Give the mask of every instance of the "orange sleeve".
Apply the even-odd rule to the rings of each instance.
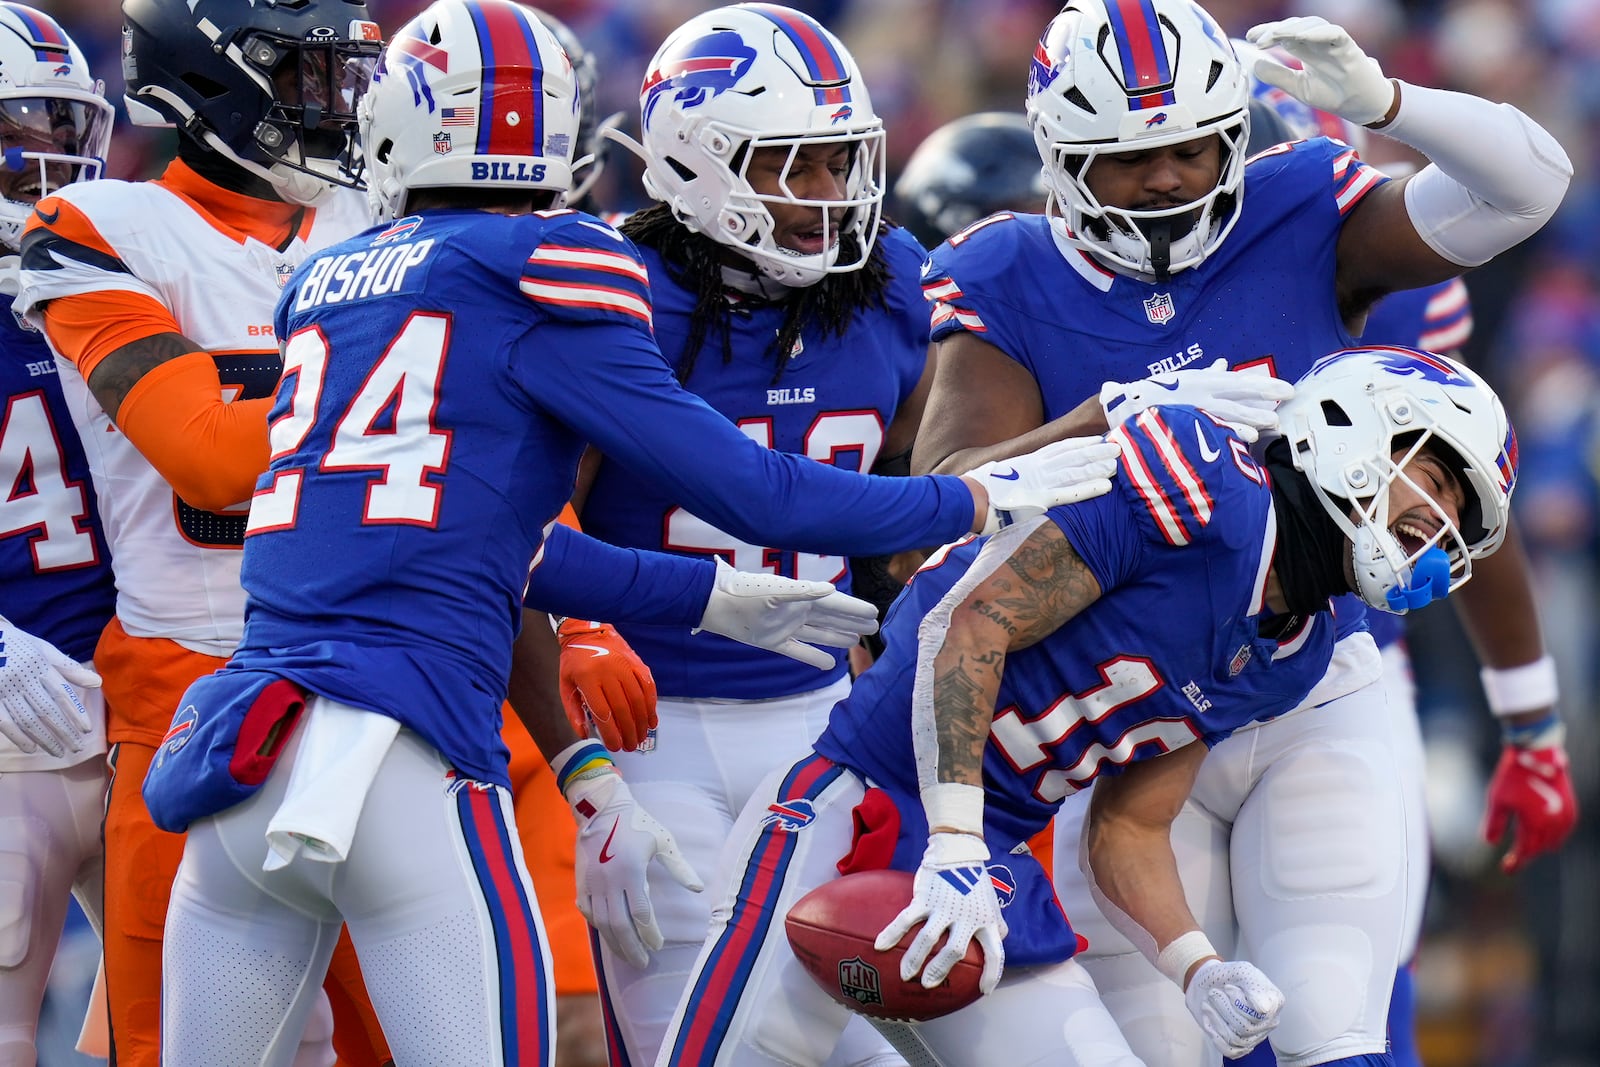
[[[202,510],[215,511],[251,499],[258,476],[267,469],[270,455],[267,419],[273,397],[224,402],[221,383],[213,358],[206,352],[194,352],[165,362],[145,374],[129,389],[115,420],[126,435],[186,503]]]
[[[183,334],[169,309],[149,295],[123,290],[104,290],[52,299],[42,308],[44,331],[54,350],[73,362],[86,381],[105,356],[130,343],[159,334]]]
[[[581,531],[581,526],[578,518],[570,502],[565,504],[561,513],[557,518],[557,522],[572,529]]]

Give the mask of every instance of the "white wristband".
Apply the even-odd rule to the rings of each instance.
[[[1158,970],[1183,990],[1189,970],[1196,962],[1218,954],[1204,933],[1199,930],[1192,930],[1175,939],[1159,952],[1155,961]]]
[[[1485,668],[1479,672],[1487,702],[1492,713],[1497,716],[1509,716],[1553,707],[1557,702],[1559,695],[1556,665],[1548,654],[1535,661],[1518,667],[1501,669]]]
[[[948,831],[967,834],[982,838],[984,834],[983,824],[984,792],[982,787],[956,783],[938,783],[920,790],[920,798],[927,816],[930,832]]]

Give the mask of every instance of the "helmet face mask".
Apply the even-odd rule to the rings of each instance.
[[[671,208],[685,226],[736,251],[773,281],[792,286],[810,286],[828,274],[852,271],[864,266],[875,243],[887,181],[883,130],[854,61],[835,37],[806,15],[774,4],[720,8],[691,19],[667,38],[653,59],[640,94],[646,191]],[[793,186],[794,165],[814,147],[847,150],[847,167],[837,196],[821,197]],[[799,251],[781,244],[783,225],[773,212],[791,208],[814,212],[821,232],[820,252]],[[787,160],[772,191],[758,191],[750,166],[770,148]]]
[[[426,188],[551,191],[558,207],[571,189],[573,153],[579,127],[580,97],[573,69],[557,40],[530,9],[507,0],[437,0],[393,35],[359,109],[360,139],[367,166],[369,207],[375,221],[387,221],[404,213],[411,192]]]
[[[124,0],[123,62],[129,112],[136,125],[175,125],[186,136],[271,184],[283,200],[314,205],[337,187],[360,188],[363,178],[355,140],[357,108],[369,85],[381,48],[381,33],[361,0],[317,0],[296,6],[254,3],[242,0]]]
[[[1448,358],[1411,349],[1374,347],[1337,352],[1319,361],[1295,386],[1295,395],[1279,408],[1281,435],[1288,440],[1295,468],[1303,472],[1324,509],[1349,540],[1358,594],[1371,607],[1403,614],[1405,594],[1434,567],[1451,592],[1471,578],[1473,560],[1492,554],[1505,539],[1518,459],[1514,432],[1497,396],[1474,372]],[[1426,451],[1442,459],[1460,484],[1464,503],[1457,521],[1411,472],[1413,462]],[[1430,517],[1417,523],[1403,523],[1391,512],[1397,485],[1406,487]]]
[[[1237,221],[1242,202],[1245,150],[1249,135],[1249,80],[1226,37],[1211,17],[1190,0],[1148,0],[1132,13],[1112,0],[1070,0],[1044,31],[1030,68],[1027,114],[1051,190],[1050,212],[1063,218],[1068,241],[1129,272],[1159,278],[1198,265],[1220,245]],[[1088,175],[1103,156],[1164,149],[1213,136],[1218,139],[1219,163],[1213,187],[1180,206],[1141,210],[1102,203],[1089,189]]]
[[[0,245],[13,250],[19,247],[22,228],[36,200],[72,182],[97,178],[102,174],[114,122],[113,108],[103,97],[103,83],[92,78],[81,51],[54,20],[40,12],[15,4],[0,5]]]

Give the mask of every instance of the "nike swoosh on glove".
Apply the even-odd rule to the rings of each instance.
[[[981,533],[987,535],[1012,524],[1036,517],[1053,507],[1089,499],[1109,492],[1121,446],[1097,436],[1064,439],[1013,459],[988,463],[965,473],[963,477],[979,481],[988,493],[987,517]]]
[[[560,646],[560,690],[563,704],[573,728],[580,737],[597,734],[600,741],[611,751],[635,751],[657,724],[657,690],[652,673],[617,631],[605,623],[571,618],[563,620],[557,629]]]
[[[577,906],[581,914],[619,956],[641,970],[648,964],[649,952],[659,949],[664,942],[649,895],[647,875],[651,861],[657,858],[676,882],[697,893],[704,884],[680,851],[671,833],[637,804],[619,773],[610,768],[568,784],[565,794],[579,824],[576,851]]]
[[[1284,1003],[1283,994],[1262,972],[1248,962],[1211,959],[1201,965],[1193,975],[1185,992],[1186,1005],[1214,1046],[1227,1058],[1241,1058],[1262,1041],[1278,1024],[1278,1015]]]
[[[1508,874],[1521,869],[1536,856],[1558,849],[1575,828],[1579,813],[1564,747],[1559,744],[1535,749],[1506,744],[1488,788],[1483,836],[1491,845],[1498,844],[1514,822],[1514,834],[1511,848],[1501,860],[1501,869]]]
[[[840,592],[827,582],[793,580],[779,576],[738,571],[717,557],[715,581],[699,626],[693,632],[712,632],[748,645],[772,651],[825,670],[834,666],[834,657],[813,645],[848,648],[878,629],[877,613],[873,605]]]
[[[1258,25],[1247,31],[1247,40],[1264,50],[1278,45],[1303,65],[1298,70],[1267,56],[1257,58],[1252,71],[1260,81],[1278,88],[1314,108],[1329,112],[1359,125],[1369,125],[1384,118],[1393,104],[1396,90],[1375,59],[1367,56],[1343,28],[1316,16],[1302,16]]]
[[[978,940],[984,959],[979,988],[985,995],[993,990],[1001,977],[1004,961],[1003,939],[1007,929],[987,866],[990,853],[983,838],[971,834],[933,833],[915,876],[912,901],[879,933],[873,946],[879,951],[891,949],[919,922],[922,926],[903,955],[899,974],[903,981],[912,981],[921,972],[921,985],[930,989],[939,985],[963,957],[971,940]],[[948,931],[948,937],[935,955],[933,949]]]
[[[54,757],[81,752],[94,724],[72,686],[100,687],[100,675],[59,651],[54,645],[23,630],[0,615],[0,733],[23,753],[32,753],[42,749]]]
[[[1116,427],[1149,407],[1160,405],[1183,405],[1202,409],[1231,427],[1245,442],[1254,442],[1262,430],[1275,430],[1278,426],[1277,405],[1293,396],[1293,384],[1263,373],[1229,370],[1226,359],[1220,357],[1208,367],[1168,372],[1130,383],[1105,382],[1099,397],[1109,427]]]

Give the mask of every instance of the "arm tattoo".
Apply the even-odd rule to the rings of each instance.
[[[1007,618],[1011,650],[1027,647],[1044,639],[1099,598],[1101,590],[1091,571],[1058,527],[1047,523],[1029,537],[979,590],[987,588],[993,599],[973,604],[988,617],[992,611]]]
[[[938,781],[981,785],[983,752],[989,735],[995,693],[999,678],[993,655],[984,657],[988,662],[969,662],[968,656],[960,655],[953,664],[937,673],[934,680],[936,733],[938,749]]]
[[[180,334],[168,332],[144,337],[122,346],[105,356],[89,375],[88,386],[104,411],[115,422],[122,403],[131,389],[149,372],[164,363],[183,355],[202,350],[201,346]]]

